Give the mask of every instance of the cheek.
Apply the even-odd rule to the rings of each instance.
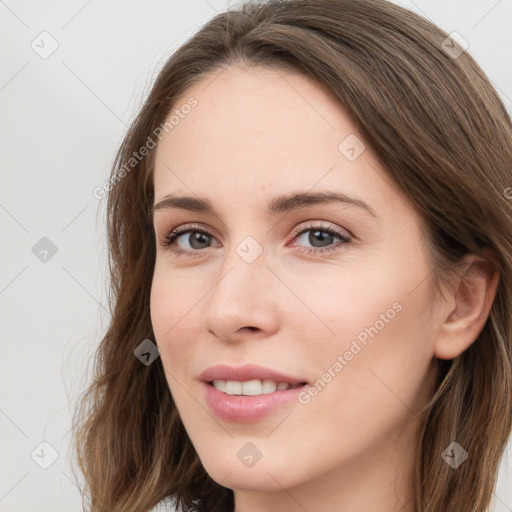
[[[297,320],[295,330],[299,333],[315,380],[313,388],[303,398],[302,403],[312,417],[328,417],[328,424],[350,426],[351,432],[368,432],[370,426],[382,428],[410,414],[428,395],[428,388],[425,384],[434,357],[427,302],[427,279],[429,269],[422,255],[409,254],[400,259],[395,252],[388,260],[383,256],[361,264],[347,264],[347,269],[323,270],[324,276],[316,275],[313,281],[293,280],[293,288],[317,318],[308,313],[294,316]],[[319,284],[311,287],[311,281]]]
[[[373,280],[373,287],[353,287],[351,293],[331,291],[325,303],[324,315],[335,334],[329,338],[319,337],[310,355],[316,368],[316,380],[301,400],[305,413],[314,418],[323,418],[324,434],[334,439],[342,432],[347,438],[347,450],[383,439],[403,421],[409,419],[419,410],[430,395],[430,388],[427,381],[433,360],[433,350],[429,332],[420,327],[426,323],[425,286],[421,286],[414,292],[402,281],[391,279]]]
[[[160,273],[156,267],[151,291],[150,304],[150,314],[156,343],[158,347],[168,386],[181,417],[188,418],[193,417],[197,414],[195,401],[190,400],[189,384],[191,379],[190,373],[191,363],[197,355],[198,349],[194,340],[198,340],[197,331],[198,319],[193,316],[197,310],[196,306],[201,296],[198,289],[190,286],[179,287],[175,278],[171,280],[166,273]],[[193,325],[197,329],[193,333]]]
[[[185,363],[193,357],[195,348],[193,339],[197,339],[197,326],[199,325],[198,306],[204,293],[199,287],[190,286],[190,278],[179,280],[179,273],[172,273],[163,269],[157,264],[154,274],[150,299],[150,314],[157,345],[160,351],[164,368],[174,375],[184,376],[188,368]]]

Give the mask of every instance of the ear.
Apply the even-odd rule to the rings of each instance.
[[[495,266],[481,258],[472,254],[465,258],[465,271],[454,279],[446,305],[443,311],[442,323],[439,328],[434,347],[435,356],[441,359],[452,359],[458,356],[474,342],[484,327],[494,300],[499,280],[499,274]]]

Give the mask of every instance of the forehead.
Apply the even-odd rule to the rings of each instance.
[[[368,203],[377,200],[392,202],[395,193],[377,159],[341,103],[328,88],[305,75],[281,69],[251,68],[232,66],[208,75],[185,92],[174,104],[172,113],[180,119],[158,144],[155,161],[154,182],[156,200],[171,192],[178,190],[184,195],[198,194],[205,197],[212,193],[229,195],[235,202],[237,196],[246,199],[251,195],[270,195],[271,189],[283,194],[297,189],[308,190],[313,188],[341,190],[346,194],[365,195]],[[357,152],[362,151],[357,159],[347,158],[347,146],[353,146]],[[193,108],[180,110],[192,97],[197,104]]]
[[[345,132],[352,133],[356,131],[342,105],[325,86],[304,75],[284,70],[233,66],[207,76],[187,90],[175,103],[173,110],[179,110],[192,96],[198,104],[175,125],[170,134],[177,144],[191,136],[208,144],[210,150],[217,146],[219,152],[224,147],[254,146],[254,142],[267,142],[267,150],[279,147],[296,147],[306,139],[317,144],[327,136],[334,142]]]

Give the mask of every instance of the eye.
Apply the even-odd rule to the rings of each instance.
[[[340,231],[329,226],[324,226],[320,224],[296,230],[293,238],[312,245],[310,247],[294,244],[298,246],[300,251],[304,251],[308,253],[324,253],[329,251],[338,250],[342,246],[351,243],[351,237]],[[212,240],[215,240],[212,234],[200,226],[186,225],[173,230],[166,236],[162,246],[171,250],[177,255],[190,256],[198,256],[202,249],[209,248]],[[334,244],[337,238],[339,243]]]
[[[310,248],[302,246],[300,250],[309,253],[324,253],[326,252],[340,249],[340,246],[346,245],[351,242],[351,237],[329,226],[316,225],[304,228],[294,235],[296,239],[311,244]],[[337,244],[333,245],[336,238],[340,241]]]
[[[165,240],[162,245],[166,248],[170,248],[175,253],[179,255],[191,256],[194,255],[194,251],[206,248],[213,237],[209,232],[197,226],[186,225],[172,230],[165,238]],[[185,247],[170,247],[183,240]]]

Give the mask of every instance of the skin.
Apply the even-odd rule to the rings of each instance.
[[[413,418],[433,393],[435,357],[454,358],[475,340],[485,321],[497,286],[497,277],[482,262],[467,260],[465,282],[456,278],[432,307],[427,296],[430,271],[424,251],[419,217],[406,196],[395,186],[368,144],[359,157],[351,162],[337,146],[350,134],[365,142],[344,108],[327,88],[296,72],[232,65],[192,86],[175,104],[176,109],[192,96],[199,102],[157,145],[154,178],[155,205],[169,193],[208,199],[220,215],[174,208],[158,209],[153,213],[157,250],[151,296],[151,319],[169,386],[186,430],[207,472],[214,480],[235,491],[236,512],[292,511],[357,512],[412,510],[407,498],[415,458],[413,448],[422,420]],[[243,424],[216,419],[205,403],[198,378],[205,368],[222,363],[236,366],[253,362],[314,383],[331,368],[331,381],[306,404],[296,402],[257,422]],[[269,216],[265,207],[273,196],[295,192],[336,191],[364,201],[376,213],[342,203],[317,204]],[[333,363],[350,348],[352,341],[398,302],[402,307],[338,373],[332,370]],[[162,246],[171,229],[193,223],[212,234],[202,246],[193,245],[190,234],[184,234],[169,247]],[[343,246],[336,236],[314,246],[313,232],[321,223],[353,239]],[[235,249],[250,235],[265,250],[250,264]],[[249,441],[260,450],[262,457],[253,467],[245,467],[236,454]],[[308,248],[335,247],[329,253],[307,253]],[[191,251],[192,257],[176,254],[171,248]],[[313,229],[299,236],[294,235],[294,229]]]

